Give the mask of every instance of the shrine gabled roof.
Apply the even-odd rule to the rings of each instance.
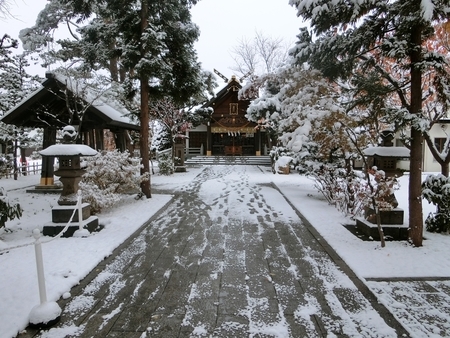
[[[221,89],[215,96],[206,103],[205,103],[203,107],[210,107],[217,103],[222,101],[227,97],[234,91],[239,91],[242,87],[242,86],[239,81],[235,77],[231,77],[233,78],[228,82],[226,86]]]
[[[46,73],[47,79],[42,83],[42,87],[36,90],[27,96],[13,108],[7,112],[0,120],[7,124],[36,128],[52,125],[59,127],[65,126],[68,122],[66,97],[60,88],[66,88],[73,95],[74,90],[64,76],[52,73]],[[133,123],[127,115],[131,113],[118,103],[113,103],[105,97],[100,95],[98,98],[83,98],[83,100],[88,107],[82,122],[83,128],[87,130],[99,128],[137,130],[141,129],[137,123]]]

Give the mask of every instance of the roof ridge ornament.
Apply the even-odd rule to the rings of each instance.
[[[226,83],[228,82],[228,78],[218,71],[219,70],[214,69],[214,73],[215,73],[224,80],[225,84]]]

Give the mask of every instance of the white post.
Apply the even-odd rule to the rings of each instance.
[[[40,303],[42,304],[46,302],[47,302],[47,297],[46,292],[43,261],[42,250],[42,245],[40,240],[41,234],[39,229],[34,229],[33,231],[33,235],[36,240],[35,243],[35,251],[36,259],[37,273],[39,290],[40,298]]]
[[[46,292],[44,272],[42,250],[42,244],[40,240],[41,234],[39,229],[33,229],[33,235],[36,240],[35,245],[37,272],[40,300],[40,304],[33,307],[30,313],[29,318],[29,323],[34,326],[41,326],[46,327],[54,324],[60,319],[60,315],[62,311],[59,305],[55,302],[47,302],[47,297]]]
[[[82,199],[81,192],[80,189],[77,193],[77,200],[78,214],[79,230],[82,231],[83,229],[83,224],[82,207]]]

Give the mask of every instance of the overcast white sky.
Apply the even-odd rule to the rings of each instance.
[[[200,38],[196,45],[199,60],[205,70],[211,71],[215,68],[229,78],[233,73],[230,69],[235,64],[230,54],[233,48],[237,45],[242,38],[252,39],[257,31],[262,32],[267,36],[276,38],[281,37],[287,41],[294,43],[299,29],[303,24],[301,19],[297,18],[295,9],[288,5],[288,0],[201,0],[192,10],[192,20],[200,27],[201,33]],[[45,7],[47,0],[12,0],[11,11],[15,18],[0,21],[1,29],[0,34],[8,33],[17,39],[19,30],[33,25],[39,12]],[[46,70],[38,68],[34,68],[29,72],[44,74]]]
[[[255,37],[256,31],[261,32],[265,35],[275,38],[281,37],[287,41],[294,43],[297,35],[302,24],[302,20],[296,17],[296,10],[288,4],[288,0],[201,0],[191,11],[193,21],[200,27],[201,33],[200,38],[196,45],[199,59],[205,70],[211,71],[215,68],[229,78],[233,73],[230,69],[235,65],[230,53],[243,37],[249,39]]]

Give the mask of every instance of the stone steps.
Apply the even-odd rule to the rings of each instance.
[[[271,166],[271,161],[270,156],[195,156],[185,160],[185,166],[206,165],[252,165],[267,166]]]

